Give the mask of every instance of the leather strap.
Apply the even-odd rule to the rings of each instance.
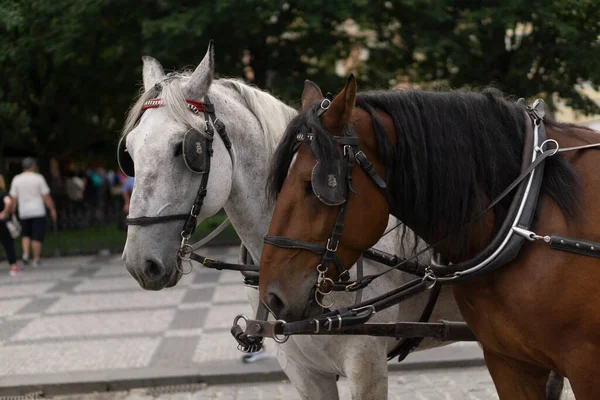
[[[363,257],[361,256],[358,260],[356,264],[357,270],[357,280],[358,280],[362,279],[363,275]],[[363,292],[364,291],[360,290],[356,292],[355,303],[359,303],[362,302],[362,298]]]
[[[425,266],[416,261],[407,261],[405,259],[401,259],[397,256],[377,249],[372,248],[366,250],[363,254],[364,257],[399,270],[407,273],[421,277],[425,276]],[[406,262],[400,265],[400,261],[406,261]]]
[[[347,326],[360,324],[369,320],[373,313],[389,307],[426,290],[427,283],[421,279],[415,279],[389,292],[355,305],[348,309],[343,308],[323,314],[313,319],[294,322],[284,324],[282,334],[288,335],[303,332],[314,332],[319,326]]]
[[[549,243],[550,247],[554,249],[578,254],[591,257],[600,258],[600,243],[563,236],[557,235],[551,235]]]
[[[175,215],[170,215],[154,217],[146,217],[130,218],[126,218],[126,224],[129,225],[147,226],[160,223],[183,220],[187,220],[189,214],[173,214]]]
[[[347,325],[343,324],[339,327],[339,320],[331,317],[331,324],[328,320],[324,325],[319,323],[318,332],[316,323],[313,331],[299,331],[293,334],[298,335],[365,335],[381,337],[408,338],[428,337],[443,341],[477,341],[477,339],[466,323],[442,320],[434,323],[412,322],[380,323],[368,323]],[[250,320],[244,333],[250,337],[271,337],[283,335],[287,335],[286,329],[290,324],[256,320]]]
[[[542,183],[544,161],[549,157],[555,154],[555,149],[547,150],[538,155],[534,161],[529,160],[534,148],[537,144],[533,142],[533,134],[531,128],[529,124],[523,153],[522,172],[511,183],[507,188],[503,191],[484,209],[467,222],[468,224],[478,219],[494,208],[498,203],[522,183],[512,201],[506,216],[497,234],[486,247],[470,260],[454,264],[443,265],[437,264],[432,260],[430,267],[436,276],[450,278],[453,283],[457,283],[496,269],[513,259],[522,247],[524,240],[521,236],[512,235],[503,250],[492,260],[488,260],[512,231],[512,227],[518,214],[520,205],[525,195],[528,196],[524,207],[517,224],[522,227],[528,229],[531,224],[537,205],[537,201]],[[533,119],[532,124],[538,127],[538,143],[542,143],[545,139],[545,129],[542,121],[538,119]],[[535,173],[528,195],[526,191],[527,185],[524,181],[535,169]],[[461,273],[487,262],[485,266],[467,274]],[[441,240],[448,239],[448,235]]]
[[[211,258],[205,257],[196,253],[190,253],[189,258],[199,263],[208,268],[219,270],[228,270],[250,272],[259,272],[259,266],[252,264],[237,264],[222,262]]]
[[[284,248],[303,250],[307,250],[320,255],[325,255],[328,251],[326,247],[319,244],[307,242],[285,237],[275,236],[264,236],[264,243]],[[345,275],[349,276],[349,272],[344,267],[341,261],[334,252],[329,252],[329,261],[333,261],[338,271],[340,278]],[[325,262],[321,261],[324,265]],[[338,219],[339,221],[339,214]]]

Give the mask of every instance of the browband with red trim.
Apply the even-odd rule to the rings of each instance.
[[[208,108],[205,103],[189,99],[185,99],[186,102],[191,111],[198,115],[201,111],[206,112],[211,112]],[[152,108],[158,108],[164,105],[162,98],[153,98],[145,102],[142,108],[145,110]]]

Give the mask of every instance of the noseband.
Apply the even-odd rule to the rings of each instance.
[[[211,162],[213,151],[212,145],[215,127],[229,153],[233,164],[232,143],[227,134],[225,125],[216,117],[214,106],[206,95],[205,102],[199,102],[187,99],[188,108],[195,114],[204,113],[206,125],[205,137],[193,130],[196,134],[189,138],[187,133],[184,142],[184,156],[186,164],[191,171],[202,174],[201,183],[189,213],[152,217],[147,216],[134,218],[126,218],[126,225],[147,226],[181,220],[185,220],[181,234],[181,243],[177,253],[177,268],[183,275],[192,271],[191,258],[194,248],[188,242],[195,230],[198,217],[201,211],[206,194]],[[157,108],[165,105],[161,99],[157,98],[147,101],[142,109]],[[127,151],[124,146],[124,137],[119,145],[119,161],[121,165],[121,156]],[[204,166],[187,160],[203,155],[204,162],[199,162]],[[181,266],[182,261],[190,263],[190,269],[185,271]],[[191,147],[190,151],[186,146]],[[202,154],[203,150],[207,154]]]
[[[334,160],[327,171],[318,158],[312,173],[311,180],[314,193],[320,201],[329,206],[339,205],[340,209],[331,235],[324,246],[291,238],[278,236],[265,236],[264,243],[283,248],[307,250],[322,256],[320,263],[316,267],[318,275],[315,287],[314,299],[323,309],[333,306],[322,304],[318,297],[318,293],[324,296],[331,293],[334,281],[326,276],[329,265],[332,261],[337,270],[340,280],[344,282],[348,281],[350,277],[349,269],[344,266],[336,253],[343,229],[349,191],[356,193],[352,184],[352,169],[355,160],[383,194],[390,206],[393,204],[386,183],[378,174],[373,165],[364,153],[358,149],[359,141],[354,128],[351,124],[342,137],[330,135],[334,141],[343,148],[342,159]],[[297,135],[293,152],[296,152],[301,144],[305,144],[316,159],[317,154],[314,148],[314,133],[301,130]],[[316,116],[320,117],[331,105],[331,99],[325,98],[321,104]]]

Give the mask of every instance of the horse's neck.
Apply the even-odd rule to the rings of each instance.
[[[264,199],[264,193],[267,175],[267,164],[258,157],[253,164],[244,162],[244,168],[237,168],[234,178],[231,193],[225,205],[224,209],[236,232],[250,253],[255,263],[259,262],[263,244],[263,238],[268,229],[273,210]],[[238,165],[243,156],[236,153]]]
[[[226,213],[238,235],[250,253],[255,262],[259,262],[263,244],[263,238],[268,229],[273,210],[272,206],[266,199],[265,189],[268,175],[271,155],[266,147],[262,127],[254,115],[238,100],[234,106],[229,98],[227,103],[215,97],[215,107],[220,107],[219,101],[227,111],[222,115],[234,148],[235,166],[233,180],[230,195],[224,207]]]

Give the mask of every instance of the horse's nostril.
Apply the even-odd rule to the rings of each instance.
[[[267,305],[268,307],[273,313],[276,317],[281,315],[284,314],[285,308],[285,304],[281,298],[276,294],[272,292],[268,292],[267,295]]]
[[[163,267],[157,263],[151,260],[147,260],[146,263],[145,271],[144,272],[147,278],[155,280],[159,279],[163,276],[165,271]]]

